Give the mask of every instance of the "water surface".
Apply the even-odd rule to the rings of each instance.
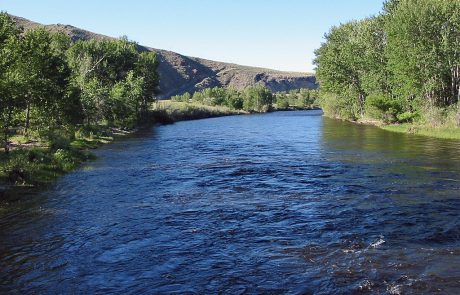
[[[98,159],[61,179],[48,190],[0,207],[0,293],[23,294],[36,293],[201,294],[206,293],[243,294],[263,293],[276,294],[348,294],[352,293],[409,294],[431,293],[458,294],[460,283],[460,143],[387,132],[373,127],[355,125],[321,117],[317,111],[227,117],[185,122],[155,128],[138,136],[103,147],[97,151]]]

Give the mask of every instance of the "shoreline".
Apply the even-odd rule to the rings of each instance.
[[[12,157],[24,155],[30,161],[20,166],[15,167],[11,170],[9,175],[4,171],[0,171],[2,174],[0,180],[0,202],[8,200],[11,198],[16,199],[20,198],[19,194],[25,194],[42,189],[53,183],[60,177],[79,168],[85,162],[96,159],[96,156],[90,151],[96,149],[103,145],[108,144],[120,139],[135,134],[146,127],[141,127],[130,130],[124,130],[110,127],[106,127],[100,132],[91,137],[76,139],[70,142],[67,148],[54,151],[49,147],[35,146],[24,148],[17,147],[10,151]],[[0,162],[0,167],[4,169],[10,163],[4,162]],[[39,166],[31,172],[26,171],[32,166],[36,166],[38,161]],[[11,174],[18,179],[12,182]],[[64,154],[65,158],[60,159],[61,154]],[[53,158],[57,156],[57,159]]]
[[[364,125],[373,126],[386,131],[411,135],[427,137],[438,139],[460,141],[460,127],[453,127],[445,125],[441,125],[436,127],[421,124],[413,123],[386,124],[380,121],[367,119],[355,121],[332,117],[325,115],[323,116],[337,120],[344,121],[359,125]]]
[[[384,130],[397,133],[401,133],[420,136],[446,140],[451,140],[460,141],[460,128],[456,127],[443,126],[435,127],[429,127],[431,126],[412,124],[405,123],[403,124],[396,124],[377,126]]]

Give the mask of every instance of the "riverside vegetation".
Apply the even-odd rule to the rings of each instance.
[[[156,122],[165,123],[172,123],[177,121],[206,118],[220,116],[270,112],[271,111],[313,109],[318,108],[316,101],[318,93],[316,89],[302,89],[292,90],[285,92],[272,93],[269,89],[260,84],[247,87],[240,91],[232,88],[214,87],[195,92],[193,95],[187,92],[181,95],[174,96],[167,100],[158,101],[153,105],[152,114]]]
[[[225,107],[231,110],[236,110],[250,113],[257,112],[266,112],[276,110],[301,109],[311,109],[317,107],[316,102],[317,90],[313,89],[301,89],[284,92],[273,93],[268,89],[261,85],[247,87],[241,91],[231,88],[225,88],[219,87],[209,88],[196,92],[192,95],[188,92],[184,94],[171,97],[172,101],[209,106],[215,106]]]
[[[159,79],[157,72],[158,61],[155,52],[141,52],[136,43],[129,41],[125,38],[114,40],[96,40],[71,42],[69,37],[61,33],[52,33],[43,28],[36,28],[25,32],[5,13],[0,13],[0,130],[2,151],[0,155],[0,179],[2,183],[31,184],[43,183],[62,173],[71,170],[89,156],[84,150],[94,147],[99,143],[109,141],[120,131],[133,128],[147,121],[149,108],[156,92]]]
[[[359,21],[352,21],[332,28],[326,36],[326,40],[316,52],[317,78],[321,86],[320,104],[326,115],[342,119],[388,125],[384,129],[448,138],[460,138],[460,37],[460,2],[447,0],[391,0],[385,2],[383,10],[379,15]]]

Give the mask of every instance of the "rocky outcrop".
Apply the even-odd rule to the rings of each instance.
[[[159,58],[160,90],[159,98],[166,98],[178,94],[182,94],[186,92],[192,93],[206,88],[218,86],[240,89],[257,84],[261,84],[276,92],[304,88],[314,89],[318,87],[316,80],[313,74],[290,72],[286,72],[254,67],[243,66],[235,64],[213,61],[200,58],[185,56],[174,52],[141,46],[139,47],[143,50],[151,50],[157,52]],[[13,16],[17,23],[27,30],[39,26],[43,26],[52,31],[65,33],[74,41],[78,40],[101,39],[113,39],[109,37],[84,30],[68,25],[57,24],[51,25],[42,25],[23,18]]]

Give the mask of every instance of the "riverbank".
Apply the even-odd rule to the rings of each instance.
[[[392,132],[409,134],[421,136],[441,139],[460,140],[460,127],[454,127],[450,124],[442,124],[438,126],[431,126],[427,124],[417,123],[416,122],[412,123],[386,124],[380,120],[368,119],[363,119],[355,121],[335,117],[324,114],[324,116],[328,117],[336,120],[345,121],[356,124],[374,126],[384,130]]]
[[[435,138],[443,139],[460,140],[460,128],[451,126],[447,124],[436,126],[431,126],[427,124],[417,123],[418,122],[410,123],[388,124],[378,120],[360,120],[358,121],[350,121],[355,123],[367,125],[372,125],[380,128],[387,131],[416,135]]]
[[[437,138],[441,139],[445,139],[460,140],[460,128],[456,127],[443,126],[435,127],[429,127],[431,126],[412,124],[407,123],[405,124],[400,124],[384,125],[378,126],[385,130],[394,132],[403,133],[413,134],[417,135]]]
[[[209,106],[204,104],[180,102],[168,100],[162,100],[153,104],[151,111],[151,115],[154,122],[162,124],[169,124],[180,121],[193,120],[233,115],[250,114],[242,110],[237,110],[222,106]]]
[[[11,189],[40,187],[52,182],[57,178],[77,168],[81,163],[94,158],[90,150],[98,148],[100,145],[109,143],[117,138],[125,136],[134,132],[101,126],[97,126],[89,129],[76,131],[72,141],[63,136],[53,141],[30,137],[26,138],[18,135],[11,138],[10,146],[11,150],[7,155],[4,151],[0,151],[0,198]]]

